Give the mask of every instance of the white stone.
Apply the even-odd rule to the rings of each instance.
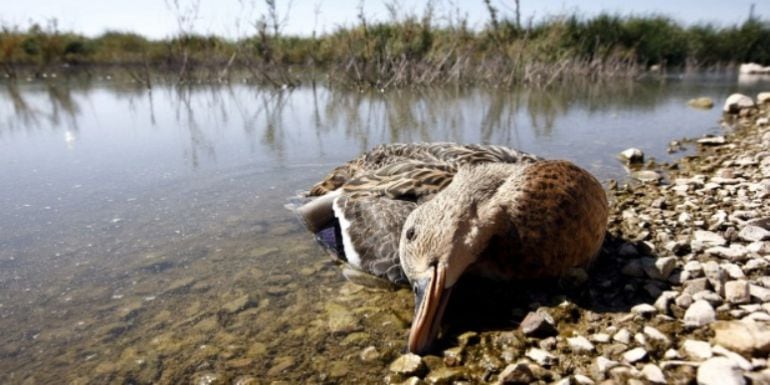
[[[600,356],[596,358],[595,363],[596,368],[599,373],[603,374],[605,373],[612,368],[617,366],[620,364],[616,361],[610,360],[604,357],[604,356]]]
[[[642,370],[642,375],[650,382],[654,384],[666,384],[666,379],[661,369],[653,364],[646,364]]]
[[[704,300],[697,300],[686,310],[684,317],[684,322],[686,326],[693,327],[699,327],[714,322],[716,319],[716,314],[711,304]]]
[[[642,360],[647,357],[647,352],[644,348],[638,347],[633,349],[632,349],[623,353],[623,360],[629,363],[634,363]]]
[[[657,312],[657,309],[652,305],[644,303],[633,306],[631,309],[630,309],[632,313],[641,315],[646,316],[651,315]]]
[[[727,358],[723,357],[714,357],[700,365],[697,372],[697,379],[698,385],[745,385],[746,382],[739,367],[734,362]]]
[[[613,340],[620,343],[625,344],[629,344],[631,340],[631,333],[626,329],[622,329],[617,332],[617,333],[613,335]]]
[[[745,246],[738,244],[732,244],[728,247],[718,246],[709,248],[705,250],[707,253],[721,257],[725,258],[731,261],[740,261],[745,260],[748,254],[748,251]]]
[[[595,350],[595,347],[589,340],[582,336],[577,336],[575,337],[567,338],[568,346],[575,352],[591,352]]]
[[[651,340],[663,345],[668,348],[671,342],[668,336],[664,334],[657,329],[651,326],[645,326],[643,329],[643,333]]]
[[[749,286],[747,281],[741,280],[737,280],[735,281],[730,281],[725,283],[725,298],[729,303],[738,304],[748,303],[750,301]]]
[[[727,143],[727,142],[724,136],[706,136],[697,140],[697,143],[707,145],[721,145]]]
[[[622,151],[619,155],[622,159],[630,163],[642,163],[644,160],[644,153],[640,149],[636,148],[629,148]]]
[[[579,374],[575,374],[572,378],[573,378],[574,382],[575,383],[579,385],[594,385],[595,383],[592,379],[584,375]]]
[[[755,285],[749,284],[749,290],[750,296],[757,299],[762,302],[770,302],[770,289]]]
[[[712,350],[715,355],[723,356],[731,360],[742,369],[747,371],[753,369],[754,365],[739,354],[725,348],[719,345],[715,345]]]
[[[745,274],[744,274],[742,269],[738,265],[731,263],[722,263],[721,267],[727,274],[730,278],[735,279],[741,279],[745,278]]]
[[[558,357],[555,356],[544,350],[537,348],[531,348],[526,352],[526,356],[542,366],[550,366],[556,364],[558,361]]]
[[[701,230],[697,230],[693,233],[694,237],[694,240],[702,242],[706,246],[721,246],[726,244],[727,242],[723,237],[716,233],[709,231]]]
[[[712,291],[708,290],[704,290],[694,294],[692,297],[694,301],[704,300],[713,306],[717,306],[721,305],[724,301],[723,301],[722,297]]]
[[[605,333],[595,333],[597,334],[593,334],[590,338],[593,342],[600,343],[606,343],[610,341],[612,337]]]
[[[770,102],[770,92],[759,92],[757,96],[757,104],[762,104]]]
[[[709,343],[703,341],[691,340],[688,339],[683,343],[682,348],[687,356],[691,359],[700,361],[708,359],[712,357],[713,353],[711,347]]]
[[[655,260],[655,267],[658,273],[663,280],[668,279],[668,278],[676,267],[676,263],[677,259],[676,257],[662,257],[664,258],[659,258]]]
[[[742,228],[738,235],[742,239],[746,241],[751,242],[770,240],[770,231],[758,226],[751,225],[747,225]]]
[[[668,349],[664,354],[664,358],[668,360],[677,360],[681,359],[681,356],[677,350],[673,349]]]
[[[749,97],[742,94],[736,93],[731,95],[726,99],[724,104],[723,111],[729,113],[737,113],[743,109],[752,108],[756,107],[753,100]]]

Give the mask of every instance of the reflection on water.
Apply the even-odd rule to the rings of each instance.
[[[287,196],[310,185],[332,167],[379,143],[423,141],[477,142],[503,144],[548,157],[572,159],[603,178],[623,178],[624,172],[613,156],[626,147],[637,146],[658,159],[670,159],[664,151],[669,140],[718,131],[719,110],[701,111],[687,108],[687,99],[708,95],[718,102],[737,89],[733,79],[606,84],[544,90],[460,89],[401,90],[384,94],[335,91],[317,86],[281,92],[244,86],[143,89],[129,84],[81,83],[3,84],[0,90],[0,311],[0,383],[109,383],[177,383],[214,376],[228,382],[247,375],[313,383],[339,377],[349,381],[380,382],[388,360],[400,352],[411,309],[409,292],[366,294],[342,281],[337,271],[282,206]],[[345,364],[367,345],[376,345],[382,360],[352,370]]]

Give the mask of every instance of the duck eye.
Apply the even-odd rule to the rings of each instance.
[[[415,235],[415,231],[414,227],[409,227],[411,228],[408,228],[405,234],[405,236],[408,241],[412,241],[414,239]]]

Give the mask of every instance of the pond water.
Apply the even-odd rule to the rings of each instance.
[[[740,84],[733,78],[698,77],[557,87],[546,90],[457,89],[451,88],[360,93],[311,86],[280,92],[246,85],[142,88],[129,83],[101,79],[0,84],[0,348],[0,383],[268,383],[282,379],[291,383],[382,383],[388,361],[402,352],[413,305],[409,291],[373,292],[345,283],[339,271],[283,206],[287,198],[312,185],[333,167],[380,143],[424,141],[484,142],[505,145],[547,157],[570,159],[604,179],[624,179],[626,173],[614,155],[631,145],[664,162],[682,155],[665,152],[669,140],[719,133],[720,104],[735,90],[752,95],[769,84]],[[710,111],[688,108],[687,100],[700,96],[712,97],[718,106]],[[374,346],[379,355],[371,361],[358,357],[366,346]]]

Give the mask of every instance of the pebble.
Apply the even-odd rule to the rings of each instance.
[[[497,385],[511,384],[528,384],[535,381],[534,374],[527,364],[523,363],[519,363],[515,364],[510,364],[503,369],[498,378]]]
[[[734,281],[730,281],[725,283],[725,298],[729,303],[736,304],[741,304],[750,302],[749,286],[747,281],[743,280],[736,280]]]
[[[657,310],[654,306],[649,304],[645,303],[633,306],[630,310],[632,313],[637,314],[644,316],[649,316],[656,313],[658,311]]]
[[[716,233],[710,231],[700,230],[696,230],[693,235],[694,235],[694,240],[701,243],[706,246],[724,246],[727,242],[725,238]]]
[[[380,358],[380,354],[377,350],[375,346],[368,346],[361,351],[360,355],[359,355],[361,360],[365,362],[370,362],[378,360]]]
[[[595,347],[589,340],[582,336],[577,336],[575,337],[567,338],[568,345],[572,351],[580,353],[585,352],[593,352],[595,349]]]
[[[751,297],[755,298],[761,302],[770,302],[770,289],[756,285],[750,284],[749,287],[749,292]]]
[[[698,367],[697,378],[698,385],[745,385],[746,383],[739,367],[733,362],[727,358],[723,357],[715,357],[706,361]]]
[[[653,364],[646,364],[642,370],[642,376],[650,382],[654,384],[666,384],[667,382],[665,376],[660,368]]]
[[[670,346],[671,342],[668,336],[667,336],[657,329],[651,326],[644,326],[643,331],[644,335],[648,337],[651,340],[657,343],[662,345],[666,348]]]
[[[526,356],[542,366],[550,366],[556,364],[558,361],[558,357],[555,356],[544,350],[536,348],[531,348],[526,352]]]
[[[520,325],[520,330],[526,335],[541,338],[556,335],[557,332],[553,318],[544,310],[537,311],[528,313]]]
[[[465,371],[461,368],[442,367],[431,371],[425,378],[425,382],[429,384],[442,385],[447,385],[455,383],[459,380],[465,379]]]
[[[642,360],[646,358],[648,353],[644,348],[639,347],[632,349],[623,353],[623,357],[624,361],[632,364]]]
[[[406,376],[417,375],[421,374],[426,368],[421,357],[418,355],[411,353],[407,353],[397,358],[390,364],[389,369],[392,372]]]
[[[684,322],[687,327],[699,327],[714,322],[716,319],[716,314],[710,303],[704,300],[697,300],[686,310],[684,317]]]
[[[682,348],[687,357],[691,359],[700,361],[708,359],[712,357],[713,355],[712,349],[709,343],[702,341],[688,339],[683,342]]]
[[[630,343],[631,339],[631,333],[626,329],[622,329],[615,333],[612,337],[614,341],[624,344],[628,345]]]
[[[770,240],[770,231],[758,226],[746,225],[738,234],[739,238],[749,242],[754,242],[761,241]]]

